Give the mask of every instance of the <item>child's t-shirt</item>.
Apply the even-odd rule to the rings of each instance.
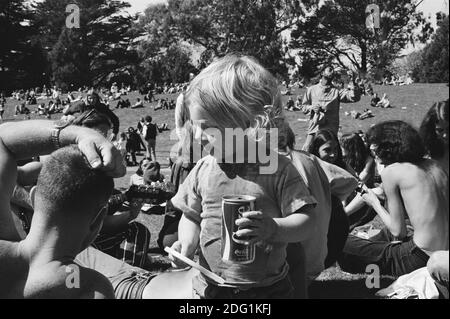
[[[232,263],[223,261],[221,256],[222,206],[222,196],[227,195],[248,195],[256,197],[255,209],[273,218],[283,218],[295,213],[306,205],[315,205],[316,201],[310,192],[296,169],[287,158],[277,155],[278,162],[277,171],[273,174],[260,174],[261,164],[218,164],[214,157],[208,156],[200,160],[180,187],[178,193],[172,200],[173,205],[182,211],[187,218],[200,225],[200,264],[223,278],[226,282],[225,286],[245,288],[260,287],[267,287],[284,278],[288,272],[288,267],[286,261],[286,249],[287,243],[258,243],[255,248],[255,259],[253,263],[247,264]]]

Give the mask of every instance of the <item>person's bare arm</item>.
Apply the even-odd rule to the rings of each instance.
[[[178,230],[178,236],[179,240],[172,245],[172,248],[188,258],[192,258],[194,255],[199,243],[200,229],[200,225],[189,219],[184,215],[180,219]],[[186,265],[175,258],[170,256],[173,265],[176,267],[184,268]]]
[[[393,236],[401,240],[406,237],[407,233],[405,218],[406,213],[402,198],[401,196],[396,174],[390,169],[386,168],[382,173],[383,186],[387,201],[388,207],[387,211],[381,204],[378,198],[374,192],[366,187],[365,189],[366,193],[362,197],[367,203],[373,207]]]
[[[365,183],[372,177],[371,175],[373,171],[373,165],[375,165],[373,158],[370,157],[367,161],[365,166],[364,168],[359,175],[359,178],[361,182]]]
[[[23,186],[31,186],[36,184],[37,180],[38,177],[42,167],[42,162],[38,162],[34,161],[27,164],[18,168],[18,171],[17,184]]]
[[[20,239],[12,219],[10,205],[10,201],[17,179],[17,160],[30,158],[36,156],[49,154],[57,148],[51,137],[54,125],[52,121],[33,120],[35,121],[10,122],[0,125],[0,239],[14,241]],[[68,126],[60,132],[60,146],[67,146],[71,144],[77,144],[80,149],[94,169],[103,169],[108,174],[113,177],[120,177],[125,175],[126,171],[119,151],[103,137],[98,133],[90,129]]]
[[[6,156],[10,156],[15,161],[30,158],[35,156],[46,155],[54,151],[56,148],[51,136],[53,128],[53,122],[44,120],[34,120],[32,121],[12,122],[4,124],[0,126],[0,141],[5,147],[7,151]],[[126,172],[120,153],[117,149],[99,133],[91,129],[73,126],[69,126],[60,131],[59,141],[61,147],[76,144],[94,169],[101,168],[110,176],[116,178],[124,176]]]
[[[359,210],[366,205],[365,201],[364,200],[361,196],[360,194],[357,194],[350,203],[344,206],[345,207],[344,209],[347,216],[349,216],[353,214]]]
[[[0,136],[0,239],[10,241],[20,241],[21,238],[15,226],[14,220],[11,212],[10,201],[17,179],[17,169],[16,162],[12,156],[9,156],[8,150],[2,142]]]

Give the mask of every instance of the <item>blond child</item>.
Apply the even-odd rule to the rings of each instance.
[[[214,62],[193,80],[182,102],[188,116],[188,122],[192,127],[195,140],[203,145],[210,152],[198,162],[179,189],[171,204],[183,212],[178,231],[179,239],[171,247],[183,255],[192,258],[199,247],[199,264],[225,279],[225,283],[220,283],[202,274],[193,279],[194,298],[292,298],[293,288],[288,276],[288,266],[286,260],[287,243],[304,241],[315,231],[315,217],[312,210],[316,203],[296,169],[287,158],[270,151],[272,147],[264,144],[266,140],[257,138],[259,132],[269,127],[273,119],[267,109],[268,104],[274,109],[281,109],[277,80],[251,57],[231,55]],[[238,238],[247,238],[248,243],[255,245],[255,257],[253,262],[246,264],[235,263],[223,260],[221,255],[222,201],[223,195],[249,195],[256,198],[254,211],[244,213],[235,223],[240,229],[235,233]],[[243,129],[246,133],[243,143],[226,144],[226,133],[233,130]],[[270,153],[271,163],[263,163],[261,153],[253,156],[250,146],[253,142]],[[262,169],[268,165],[276,164],[274,171],[269,173]]]

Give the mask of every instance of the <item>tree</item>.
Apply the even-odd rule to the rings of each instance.
[[[92,85],[96,86],[123,72],[129,72],[138,59],[137,53],[134,49],[134,42],[137,36],[134,28],[132,28],[135,18],[122,12],[122,10],[129,7],[128,3],[120,1],[98,0],[47,0],[36,4],[36,23],[39,27],[41,43],[48,49],[53,78],[57,85],[67,88],[72,85]],[[80,9],[80,28],[66,28],[66,5],[76,3]]]
[[[417,64],[413,71],[413,77],[417,82],[438,83],[449,82],[449,17],[441,13],[441,18],[438,22],[438,28],[431,41],[420,53],[420,64]]]
[[[148,9],[142,23],[147,35],[152,39],[158,38],[156,52],[158,46],[167,48],[174,44],[186,42],[196,47],[201,53],[198,67],[202,68],[211,62],[214,58],[223,56],[229,53],[238,52],[256,57],[269,69],[274,73],[286,74],[286,53],[284,49],[282,33],[292,27],[318,0],[299,1],[291,0],[253,0],[249,1],[235,0],[169,0],[167,6],[154,7]]]
[[[375,74],[389,66],[392,62],[407,45],[408,43],[423,42],[429,37],[432,31],[430,23],[426,21],[422,13],[417,11],[417,6],[423,1],[411,0],[387,0],[379,4],[380,10],[380,29],[367,28],[366,19],[366,8],[374,1],[368,0],[355,1],[351,0],[335,0],[333,1],[325,1],[314,14],[299,22],[292,31],[290,47],[298,50],[301,57],[309,56],[310,60],[315,60],[318,68],[332,61],[344,68],[350,65],[359,72],[365,74],[369,69]]]
[[[42,76],[45,71],[45,59],[42,55],[38,43],[32,41],[32,36],[37,32],[32,22],[32,13],[29,7],[21,0],[4,0],[0,2],[0,37],[1,41],[0,50],[0,90],[10,90],[18,88],[26,88],[40,84]]]

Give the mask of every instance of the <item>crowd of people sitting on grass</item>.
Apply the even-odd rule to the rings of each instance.
[[[412,79],[411,75],[407,74],[409,75],[402,75],[404,76],[397,75],[393,75],[390,77],[385,77],[382,82],[383,85],[400,86],[402,86],[414,84],[414,80]]]
[[[158,127],[150,116],[141,119],[136,127],[120,134],[117,116],[101,103],[98,94],[91,93],[86,102],[76,109],[69,109],[62,121],[37,120],[12,122],[0,125],[0,275],[0,298],[110,298],[129,299],[202,298],[211,299],[308,298],[310,284],[327,268],[338,265],[345,272],[365,275],[368,266],[378,268],[377,274],[398,278],[396,286],[383,296],[399,295],[400,282],[407,282],[410,297],[448,298],[449,200],[449,139],[449,100],[432,104],[419,130],[400,120],[378,123],[365,132],[339,132],[339,104],[358,102],[361,93],[354,77],[345,89],[332,87],[335,74],[331,66],[324,69],[319,83],[309,88],[302,101],[302,110],[311,115],[303,151],[296,146],[296,135],[284,116],[278,81],[252,57],[231,54],[214,62],[201,72],[178,98],[175,110],[176,133],[179,138],[177,150],[171,157],[171,177],[162,176],[155,149]],[[199,268],[189,268],[173,253],[168,255],[174,269],[154,272],[148,252],[151,233],[147,227],[136,220],[146,204],[152,207],[143,211],[159,213],[164,206],[164,223],[158,235],[158,244],[191,259],[199,254]],[[228,238],[223,230],[223,198],[226,194],[254,198],[254,206],[236,216],[234,233]],[[114,189],[113,179],[126,176],[125,158],[137,165],[136,152],[147,151],[130,180],[130,189],[126,192]],[[233,258],[224,246],[228,239],[246,245],[251,253]],[[245,137],[230,144],[226,134],[229,129],[246,131]],[[410,281],[419,277],[433,285],[424,292]],[[67,277],[79,275],[79,290],[67,287]],[[376,217],[384,227],[376,230],[365,227]],[[266,156],[251,153],[254,145],[267,149]],[[145,190],[132,191],[141,185],[151,188],[151,196]],[[329,99],[323,104],[324,86]],[[112,129],[114,146],[108,138]],[[21,162],[36,157],[38,161]]]
[[[67,110],[75,105],[85,103],[88,95],[95,89],[91,87],[85,91],[71,92],[64,94],[55,87],[53,90],[54,94],[49,94],[43,93],[36,98],[35,92],[39,92],[39,89],[23,92],[13,92],[11,97],[12,101],[17,102],[14,107],[14,117],[24,115],[23,119],[30,119],[32,114],[39,116],[43,116],[47,118],[51,118],[53,114],[62,113],[66,114]],[[116,100],[115,109],[138,109],[147,107],[143,102],[157,102],[152,106],[154,111],[161,110],[173,110],[175,107],[175,100],[167,98],[156,99],[153,95],[150,100],[147,92],[143,99],[138,96],[133,103],[126,97],[131,87],[123,88],[116,93],[116,84],[114,83],[110,91],[105,89],[99,91],[99,97],[102,104],[112,108],[112,103]],[[6,109],[6,105],[7,101],[4,93],[2,93],[0,107],[0,121],[3,120],[3,115]]]

